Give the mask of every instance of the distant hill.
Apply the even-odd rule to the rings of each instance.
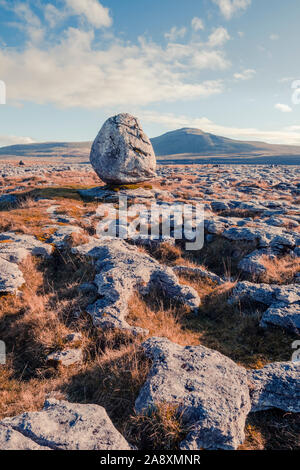
[[[243,155],[247,156],[260,155],[277,155],[281,154],[288,155],[300,155],[300,147],[283,145],[274,145],[261,142],[243,141],[235,140],[220,136],[204,132],[199,129],[187,128],[183,128],[175,131],[168,132],[158,137],[151,139],[154,150],[157,156],[168,156],[172,155],[185,154],[201,156],[224,156]]]
[[[235,140],[201,131],[201,129],[183,128],[178,130],[168,132],[158,137],[151,139],[158,161],[162,163],[178,164],[203,163],[242,163],[261,164],[265,163],[300,164],[300,147],[284,145],[274,145],[261,142]],[[9,146],[0,148],[0,159],[33,159],[38,158],[42,159],[69,160],[88,162],[92,142],[49,142]]]
[[[24,144],[13,145],[0,148],[0,158],[21,158],[19,159],[28,158],[67,158],[65,157],[74,158],[88,158],[89,156],[91,146],[91,142],[47,142],[45,143]]]

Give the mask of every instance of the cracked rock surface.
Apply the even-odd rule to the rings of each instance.
[[[26,413],[12,418],[6,418],[0,422],[0,449],[13,448],[16,450],[29,449],[49,448],[53,450],[131,450],[130,446],[124,438],[113,425],[105,410],[101,406],[88,404],[75,404],[64,401],[59,401],[55,399],[50,399],[45,402],[43,411]]]
[[[124,113],[110,118],[106,121],[97,136],[92,146],[90,157],[91,164],[99,177],[104,181],[111,184],[118,184],[135,183],[153,179],[156,175],[156,158],[150,141],[143,131],[138,119],[128,114]]]
[[[278,408],[288,412],[300,413],[300,362],[283,362],[269,364],[259,370],[248,371],[248,376],[250,384],[250,391],[252,407],[251,411],[257,411],[266,410],[272,408]]]
[[[121,239],[94,239],[87,244],[73,248],[73,252],[94,258],[97,273],[94,282],[97,287],[100,298],[93,304],[88,307],[88,312],[92,316],[94,325],[104,327],[114,327],[131,331],[135,333],[143,333],[142,329],[128,325],[126,318],[128,311],[128,302],[135,291],[143,295],[149,293],[151,289],[159,289],[165,297],[178,301],[195,311],[200,304],[200,299],[196,291],[192,288],[181,284],[171,268],[162,265],[148,255],[140,252],[136,246],[131,246]]]
[[[169,403],[177,405],[182,410],[184,422],[193,427],[181,445],[181,449],[188,450],[205,448],[206,449],[235,449],[244,441],[244,429],[246,416],[250,410],[250,401],[246,370],[235,364],[232,360],[217,352],[202,346],[190,346],[182,347],[164,338],[151,338],[142,344],[146,353],[154,361],[147,380],[140,392],[135,404],[137,412],[142,413],[155,406],[155,403]]]

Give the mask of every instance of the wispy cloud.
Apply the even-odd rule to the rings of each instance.
[[[214,3],[218,5],[222,14],[227,20],[231,19],[234,15],[234,14],[240,10],[242,10],[242,11],[247,9],[247,7],[251,5],[251,0],[212,0],[213,2]]]
[[[252,69],[247,69],[241,72],[235,73],[234,76],[235,80],[244,80],[242,81],[248,80],[252,78],[256,75],[256,70]]]
[[[212,47],[215,47],[224,45],[230,38],[230,36],[227,30],[223,27],[218,27],[220,28],[216,28],[210,36],[209,35],[208,45]]]
[[[110,27],[112,24],[112,19],[109,12],[109,9],[104,7],[98,0],[65,0],[67,5],[75,14],[84,16],[88,22],[96,28],[106,27]]]
[[[288,105],[280,103],[276,103],[274,107],[278,110],[284,113],[287,113],[292,112],[292,108]]]
[[[178,28],[175,26],[171,28],[171,30],[164,35],[166,39],[167,39],[170,41],[175,41],[180,38],[182,38],[185,36],[186,32],[187,31],[185,27],[179,28]]]
[[[213,41],[218,48],[209,47],[204,43],[191,41],[183,43],[169,42],[164,46],[141,37],[136,44],[121,41],[113,36],[109,45],[94,44],[95,31],[69,27],[55,42],[39,44],[26,44],[24,50],[0,49],[1,77],[9,86],[9,96],[12,101],[31,101],[39,104],[52,103],[58,106],[67,107],[103,108],[109,106],[132,104],[143,105],[160,101],[164,102],[212,95],[223,91],[223,84],[221,80],[201,80],[203,70],[225,70],[230,64],[220,46],[226,34]]]
[[[191,22],[192,27],[194,31],[204,30],[205,28],[204,23],[202,19],[197,17],[194,17]]]

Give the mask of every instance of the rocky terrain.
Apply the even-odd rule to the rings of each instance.
[[[6,344],[6,364],[0,366],[0,449],[295,449],[299,447],[299,363],[291,359],[300,329],[300,168],[291,166],[232,166],[226,165],[158,166],[156,179],[150,182],[115,187],[102,184],[90,165],[36,162],[24,165],[3,161],[0,168],[1,195],[0,200],[0,338]],[[177,240],[178,227],[173,219],[168,236],[159,232],[157,237],[146,237],[131,229],[123,239],[99,235],[99,227],[115,224],[122,230],[122,208],[118,207],[119,194],[128,196],[130,221],[134,220],[138,210],[142,226],[149,223],[147,208],[154,204],[167,210],[177,204],[205,205],[204,247],[189,251],[185,239]],[[119,210],[117,222],[111,207]]]

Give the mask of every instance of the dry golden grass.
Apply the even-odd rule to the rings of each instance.
[[[129,309],[130,313],[128,317],[129,323],[149,330],[149,336],[161,336],[166,337],[172,341],[181,345],[194,345],[199,344],[199,335],[191,331],[183,326],[182,321],[180,317],[187,315],[188,311],[184,309],[179,309],[174,307],[164,308],[164,305],[160,304],[155,301],[155,293],[152,294],[152,299],[147,298],[147,303],[135,294],[129,303]],[[148,306],[151,302],[153,310]]]
[[[262,263],[266,270],[264,273],[259,276],[259,281],[267,283],[284,284],[288,284],[293,282],[296,274],[300,272],[300,259],[287,255],[279,258],[271,259],[266,255],[261,255],[260,262]]]
[[[140,346],[142,339],[120,331],[102,331],[93,327],[90,317],[85,313],[86,306],[96,297],[80,294],[77,288],[79,284],[93,280],[95,273],[88,259],[75,256],[68,250],[55,252],[51,260],[38,260],[30,258],[21,266],[26,280],[21,296],[0,296],[0,336],[7,344],[8,359],[6,365],[1,367],[0,382],[0,419],[26,411],[39,410],[48,394],[75,402],[99,404],[106,409],[113,422],[128,440],[140,449],[155,450],[175,450],[188,431],[175,406],[158,403],[154,413],[143,416],[135,416],[134,402],[152,366]],[[260,310],[254,306],[230,306],[227,302],[233,284],[218,286],[209,280],[190,275],[180,277],[181,281],[196,288],[202,300],[198,316],[194,316],[185,307],[169,303],[155,292],[143,299],[136,295],[131,301],[128,322],[149,329],[150,335],[164,336],[181,345],[203,345],[217,350],[246,367],[257,368],[274,361],[290,360],[293,336],[279,329],[263,330],[259,328]],[[42,226],[52,223],[46,212],[49,201],[34,201],[35,196],[47,197],[54,205],[59,205],[58,212],[78,219],[95,210],[96,204],[82,202],[76,190],[80,187],[99,185],[97,177],[70,174],[66,185],[66,176],[58,172],[52,179],[58,187],[47,187],[47,180],[32,178],[17,182],[24,187],[23,200],[18,207],[0,212],[0,230],[13,230],[36,235],[41,239],[50,235],[43,232]],[[179,246],[164,244],[149,252],[163,263],[170,265],[182,264],[194,266],[204,265],[216,273],[239,275],[237,267],[239,260],[255,248],[252,244],[236,244],[217,239],[199,252],[187,253]],[[295,416],[275,410],[249,415],[247,422],[244,449],[285,449],[299,446]],[[82,342],[75,346],[83,348],[84,360],[83,365],[67,368],[51,368],[45,360],[50,352],[67,347],[65,336],[74,331],[82,332]],[[192,184],[194,178],[187,178],[169,187],[179,190],[181,185]],[[70,238],[70,246],[86,242],[86,235]],[[283,269],[290,277],[293,269],[287,259]],[[15,180],[4,183],[16,184]]]
[[[263,411],[249,414],[246,423],[245,433],[246,437],[245,441],[239,450],[300,450],[299,414],[289,413],[274,409],[274,410]]]
[[[19,208],[0,212],[0,229],[2,232],[9,231],[19,232],[21,233],[33,235],[39,238],[48,238],[51,234],[51,229],[45,230],[44,226],[53,223],[46,212],[45,207],[44,207],[37,203],[26,201],[26,206],[25,204]]]
[[[158,403],[155,410],[150,413],[138,416],[132,416],[129,424],[130,434],[132,437],[134,442],[138,445],[140,450],[179,450],[179,444],[186,436],[190,430],[183,422],[182,417],[182,413],[178,412],[177,407],[169,404]]]

